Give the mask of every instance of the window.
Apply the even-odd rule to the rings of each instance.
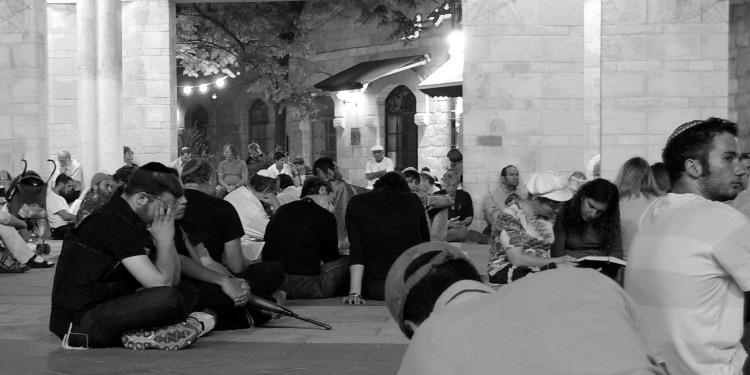
[[[386,151],[386,155],[393,160],[395,167],[399,170],[410,166],[417,167],[418,157],[418,129],[414,122],[414,116],[416,112],[416,98],[412,92],[405,86],[402,85],[395,88],[387,97],[385,103],[386,120],[385,129],[386,137],[384,146]]]
[[[248,117],[249,143],[258,143],[264,153],[271,153],[274,151],[269,149],[269,143],[270,139],[267,133],[267,126],[269,123],[269,110],[265,103],[261,99],[256,99],[249,108]]]
[[[337,149],[337,133],[333,124],[334,116],[334,104],[332,99],[328,96],[316,98],[322,103],[323,107],[318,118],[313,121],[311,125],[311,156],[309,162],[310,164],[321,157],[328,157],[336,161]]]

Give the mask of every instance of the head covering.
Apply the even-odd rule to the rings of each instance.
[[[566,201],[572,199],[572,194],[566,182],[561,175],[553,171],[546,171],[544,172],[536,172],[529,175],[524,181],[524,186],[529,194],[537,195],[548,199],[560,202]]]
[[[681,125],[677,127],[669,137],[667,141],[668,144],[671,141],[676,137],[688,130],[694,127],[703,123],[704,123],[704,120],[695,120],[688,122]]]
[[[383,146],[379,145],[376,145],[371,148],[371,152],[380,151],[384,151],[384,150]]]
[[[292,162],[294,164],[299,165],[303,165],[304,163],[304,159],[301,157],[295,157]]]
[[[180,149],[180,154],[183,154],[187,152],[190,152],[190,148],[185,146]]]
[[[275,179],[267,169],[262,169],[255,173],[260,176]]]
[[[400,255],[391,267],[386,279],[385,286],[385,301],[390,313],[399,326],[403,333],[407,334],[404,323],[403,314],[404,306],[410,290],[415,285],[435,267],[440,265],[451,259],[462,259],[471,264],[467,256],[455,247],[445,242],[425,242],[409,249]],[[406,270],[415,259],[421,255],[433,251],[441,251],[428,262],[418,269],[405,280],[405,274]]]
[[[101,173],[97,173],[92,177],[91,181],[91,185],[92,187],[105,180],[109,179],[113,179],[114,178],[110,175],[103,173],[99,172]]]
[[[402,173],[409,171],[419,172],[415,169],[417,168],[411,167],[407,167],[402,170]]]
[[[213,170],[208,161],[204,159],[190,159],[184,164],[181,176],[184,181],[185,177],[197,172],[204,164],[208,164],[209,166],[208,170]]]

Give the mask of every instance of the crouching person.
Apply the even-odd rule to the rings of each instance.
[[[399,374],[486,374],[499,372],[512,374],[665,374],[662,363],[644,338],[634,303],[617,284],[594,270],[569,268],[553,270],[530,275],[495,291],[481,283],[480,276],[468,258],[448,243],[430,242],[412,247],[400,256],[389,271],[385,286],[387,307],[402,331],[411,341],[403,359]]]
[[[134,172],[121,195],[115,197],[84,219],[64,241],[53,283],[50,330],[62,339],[64,348],[113,347],[122,345],[134,349],[181,349],[189,345],[201,335],[212,328],[215,323],[212,315],[201,313],[188,314],[183,296],[174,286],[179,283],[180,265],[174,242],[174,222],[176,213],[184,203],[183,189],[175,171],[158,163],[148,163]]]

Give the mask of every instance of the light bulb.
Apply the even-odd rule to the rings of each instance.
[[[208,85],[206,84],[201,84],[199,87],[199,91],[202,93],[206,93],[208,90]]]
[[[226,83],[226,77],[222,78],[221,78],[215,82],[215,84],[218,88],[222,88],[225,87]]]
[[[190,86],[184,86],[182,90],[185,95],[190,95],[192,92],[192,87]]]

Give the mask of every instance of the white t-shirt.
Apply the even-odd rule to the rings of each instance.
[[[61,196],[57,194],[53,191],[49,191],[46,196],[46,203],[47,219],[49,224],[51,228],[57,228],[66,225],[68,222],[64,220],[61,216],[56,213],[62,210],[69,213],[69,207],[65,199]]]
[[[379,163],[372,159],[367,161],[365,169],[365,173],[371,173],[381,171],[391,172],[394,171],[394,165],[392,160],[388,157],[384,157]],[[373,184],[379,179],[377,178],[370,180],[368,180],[368,184],[366,188],[370,190],[373,189]]]
[[[740,374],[747,355],[739,341],[743,333],[744,291],[750,291],[750,220],[736,210],[720,202],[713,202],[694,194],[676,194],[670,193],[648,206],[641,216],[638,230],[629,252],[625,277],[625,289],[639,306],[642,318],[665,357],[668,369],[675,374]]]
[[[291,168],[289,164],[284,164],[281,171],[279,171],[275,164],[273,164],[267,169],[273,178],[275,178],[280,174],[285,174],[293,177],[293,173]]]
[[[289,186],[276,195],[280,205],[283,205],[300,199],[301,192],[301,188],[293,186]]]
[[[240,239],[243,252],[246,258],[253,260],[258,259],[264,243],[264,235],[269,219],[261,203],[255,195],[249,191],[247,187],[243,186],[229,193],[224,199],[232,204],[240,217],[244,232],[244,234]]]

